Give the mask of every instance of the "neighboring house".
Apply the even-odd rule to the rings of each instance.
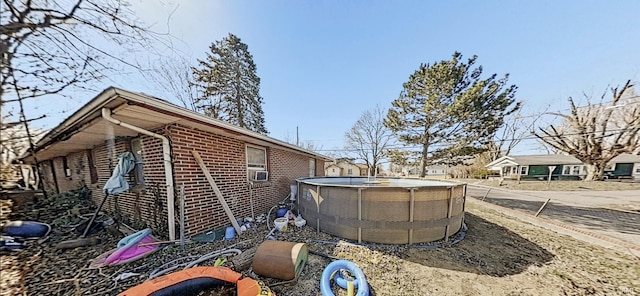
[[[413,176],[420,176],[420,168],[417,166],[403,166],[401,172],[402,170],[401,175],[404,176],[410,177]]]
[[[342,168],[337,165],[332,163],[325,168],[325,176],[341,176],[341,172]]]
[[[446,175],[446,171],[447,171],[446,167],[442,166],[427,166],[425,169],[425,176],[428,177],[433,177],[444,178]]]
[[[605,169],[605,173],[604,177],[613,179],[628,178],[632,178],[640,181],[640,155],[627,154],[623,154],[616,157],[610,161]]]
[[[105,208],[122,216],[135,226],[146,225],[162,235],[169,233],[169,239],[175,239],[180,192],[184,191],[185,203],[185,226],[187,236],[230,225],[229,219],[191,151],[199,152],[235,218],[248,217],[266,212],[289,194],[296,178],[323,175],[324,162],[331,160],[324,156],[267,136],[232,125],[177,106],[160,99],[115,88],[109,87],[44,136],[35,146],[36,155],[41,166],[43,184],[48,191],[65,192],[85,185],[91,190],[94,202],[100,202],[104,196],[102,189],[117,163],[119,154],[130,151],[135,155],[137,165],[127,177],[133,189],[107,199]],[[24,162],[33,163],[33,159],[25,155]]]
[[[359,175],[362,176],[369,176],[369,167],[365,164],[355,164],[359,169]]]
[[[348,160],[340,159],[330,164],[325,167],[325,176],[367,176],[366,171],[366,165],[364,171],[365,174],[363,175],[361,166],[359,164],[355,164]]]
[[[337,165],[342,168],[341,173],[342,171],[341,176],[360,176],[360,168],[356,165],[355,164],[343,161],[344,162],[338,162]]]
[[[554,167],[550,178],[555,179],[582,179],[587,175],[586,165],[572,155],[549,154],[547,155],[540,155],[504,156],[486,165],[489,170],[499,171],[501,177],[513,179],[548,179],[550,167]],[[615,158],[610,162],[605,170],[605,177],[620,178],[630,178],[635,177],[640,178],[640,156],[627,154],[623,154]]]
[[[420,177],[420,167],[415,165],[412,166],[406,165],[404,166],[398,166],[393,169],[397,172],[391,173],[391,175],[399,177]],[[425,169],[426,172],[425,177],[438,178],[444,178],[447,172],[447,168],[443,166],[427,166]]]
[[[550,167],[554,168],[551,175],[551,179],[582,179],[586,174],[586,170],[584,165],[581,161],[570,155],[552,154],[546,155],[538,155],[504,156],[486,165],[489,170],[499,171],[501,177],[512,179],[548,179]]]

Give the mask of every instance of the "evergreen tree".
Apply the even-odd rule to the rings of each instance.
[[[436,162],[452,164],[467,156],[481,151],[504,122],[503,117],[520,109],[520,103],[515,103],[514,97],[517,87],[513,85],[507,86],[508,75],[496,80],[496,73],[485,79],[481,79],[482,66],[473,68],[478,56],[471,57],[467,62],[461,61],[462,55],[456,51],[450,60],[443,60],[432,65],[422,64],[403,86],[403,90],[397,100],[393,101],[384,124],[394,132],[402,143],[412,146],[418,145],[422,150],[418,152],[422,177],[427,165]]]
[[[256,66],[246,44],[242,43],[239,37],[231,34],[219,41],[212,42],[206,61],[198,60],[200,68],[192,68],[196,80],[191,84],[200,88],[202,95],[195,99],[195,105],[207,115],[262,134],[268,133],[265,127],[264,114],[262,109],[263,99],[259,94],[260,80],[256,73]]]

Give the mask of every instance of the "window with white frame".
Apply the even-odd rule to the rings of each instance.
[[[309,177],[314,177],[315,175],[315,159],[309,159]]]
[[[566,165],[564,166],[563,167],[563,175],[581,175],[583,171],[583,166],[581,165]]]
[[[257,172],[267,172],[267,160],[266,149],[259,147],[246,145],[246,150],[247,176],[249,180],[260,180],[261,178],[255,179],[259,174],[266,175],[266,173],[262,174]],[[261,181],[266,181],[265,179]]]
[[[580,175],[582,171],[582,167],[584,166],[579,165],[577,166],[573,166],[572,169],[572,174],[575,175]]]
[[[520,169],[520,175],[527,175],[528,173],[528,166],[521,166]]]
[[[352,175],[353,173],[352,169],[348,169],[347,171],[347,175]]]

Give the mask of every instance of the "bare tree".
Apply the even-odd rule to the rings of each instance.
[[[116,70],[116,65],[126,65],[139,69],[138,63],[119,54],[114,53],[112,45],[124,47],[126,53],[135,54],[137,50],[152,51],[156,41],[162,41],[159,35],[148,30],[136,16],[125,0],[73,0],[31,1],[1,0],[0,9],[0,115],[13,114],[12,122],[8,122],[1,115],[0,127],[10,126],[16,123],[22,123],[32,150],[33,148],[33,136],[28,123],[38,118],[26,118],[24,100],[44,97],[55,100],[55,95],[62,95],[67,88],[87,89],[93,81],[104,78],[110,70]]]
[[[359,119],[345,136],[346,143],[345,148],[353,152],[357,156],[356,159],[364,160],[368,167],[370,175],[375,175],[375,170],[381,162],[394,138],[392,132],[385,126],[383,121],[386,116],[386,111],[377,106],[374,109],[365,111]]]
[[[153,67],[154,69],[145,73],[148,78],[159,88],[175,99],[179,100],[183,107],[197,112],[195,102],[200,94],[197,86],[191,83],[195,80],[189,61],[181,57],[173,59],[168,59],[158,60]]]
[[[627,81],[621,89],[611,88],[612,98],[610,102],[605,102],[606,92],[601,96],[599,104],[592,104],[587,96],[588,105],[584,107],[576,107],[573,99],[569,97],[570,109],[570,114],[551,113],[563,118],[563,122],[559,126],[550,125],[546,128],[540,128],[534,135],[548,145],[556,149],[574,156],[587,165],[587,175],[585,180],[602,180],[606,164],[615,157],[624,153],[640,153],[640,109],[636,101],[624,100],[624,94],[632,88],[631,81]]]
[[[141,49],[148,51],[154,48],[151,43],[154,35],[142,23],[124,0],[111,0],[105,1],[87,0],[65,1],[19,1],[3,0],[1,11],[2,24],[0,28],[0,46],[2,73],[0,95],[4,103],[19,99],[25,99],[59,93],[70,86],[83,87],[83,83],[104,77],[105,70],[114,70],[114,63],[138,67],[136,62],[114,53],[105,46],[112,44],[117,44],[134,53]]]
[[[487,164],[503,156],[508,155],[513,151],[513,149],[530,136],[538,120],[548,109],[548,106],[544,111],[540,111],[529,114],[525,114],[522,112],[522,108],[514,113],[510,114],[504,118],[504,125],[495,134],[492,141],[487,144],[486,151],[480,154],[475,156],[475,162],[479,162],[482,164]]]
[[[11,125],[6,125],[0,129],[0,165],[5,166],[10,165],[12,161],[19,157],[26,151],[29,146],[28,139],[23,124],[18,123]],[[34,139],[43,134],[43,131],[36,129],[32,131]]]

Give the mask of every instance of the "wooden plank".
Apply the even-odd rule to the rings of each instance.
[[[236,232],[239,236],[241,233],[240,227],[237,222],[234,216],[220,191],[215,182],[209,171],[205,165],[201,157],[197,151],[193,150],[192,153],[205,175],[205,176],[213,189],[218,199],[222,205]]]

